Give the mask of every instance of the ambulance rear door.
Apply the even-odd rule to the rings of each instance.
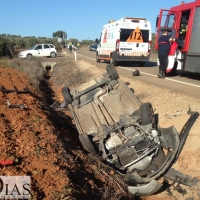
[[[149,43],[151,39],[151,31],[150,27],[148,28],[149,25],[147,24],[142,28],[140,28],[140,26],[135,27],[135,29],[129,28],[121,28],[120,32],[120,36],[119,53],[122,54],[127,55],[138,56],[147,55],[149,51],[150,47]]]

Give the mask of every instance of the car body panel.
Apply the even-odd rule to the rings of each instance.
[[[132,91],[128,88],[127,87],[123,81],[119,80],[118,90],[114,90],[108,95],[104,94],[106,95],[100,97],[102,100],[106,109],[108,110],[108,113],[104,111],[104,115],[102,115],[102,111],[99,107],[98,105],[93,102],[89,103],[84,106],[80,107],[74,107],[73,109],[77,116],[76,122],[81,124],[84,133],[90,134],[90,132],[97,133],[97,127],[103,124],[109,125],[111,123],[119,121],[121,115],[131,114],[138,109],[141,104],[141,103],[138,98],[136,98]],[[96,101],[97,97],[94,96],[94,100]],[[129,98],[126,97],[128,96]]]
[[[52,48],[48,45],[50,44],[43,44],[43,50],[42,55],[45,56],[50,56],[50,55],[52,51]]]

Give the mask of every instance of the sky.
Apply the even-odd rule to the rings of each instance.
[[[169,0],[165,1],[161,0],[99,0],[0,0],[0,34],[22,35],[21,37],[31,36],[52,38],[53,32],[59,31],[61,30],[67,32],[67,39],[74,38],[78,39],[79,41],[86,40],[94,40],[99,37],[103,26],[108,23],[109,20],[118,20],[124,17],[136,17],[145,18],[151,22],[152,32],[155,33],[155,28],[156,18],[161,8],[168,9],[173,6],[180,4],[182,0]],[[185,0],[185,4],[195,0]]]

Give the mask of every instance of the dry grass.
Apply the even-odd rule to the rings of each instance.
[[[52,73],[52,77],[55,89],[61,86],[75,87],[84,83],[90,78],[91,78],[91,72],[88,70],[84,70],[80,68],[76,61],[69,59],[71,60],[66,60],[62,62],[57,64],[54,69]]]
[[[42,68],[41,61],[43,61],[39,58],[34,58],[30,60],[26,59],[15,58],[10,61],[10,65],[11,67],[23,72],[30,78],[30,83],[36,87],[37,88],[39,88],[40,81],[44,79],[43,75],[44,71],[43,66]]]

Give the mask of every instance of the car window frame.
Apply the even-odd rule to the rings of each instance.
[[[50,48],[54,48],[56,47],[51,44],[49,44]]]
[[[48,49],[50,48],[50,45],[48,44],[44,44],[43,47],[44,45],[44,49]],[[45,46],[49,46],[46,48],[45,47]]]
[[[43,46],[42,44],[38,44],[38,46],[37,44],[33,50],[42,50],[43,48]],[[40,47],[41,45],[42,48],[37,49],[35,48]]]

